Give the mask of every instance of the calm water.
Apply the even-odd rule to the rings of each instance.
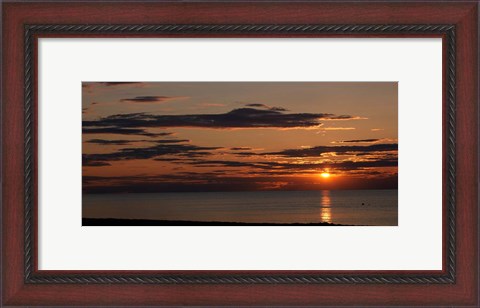
[[[120,218],[133,219],[211,221],[234,222],[279,223],[303,223],[324,222],[353,225],[397,225],[398,215],[398,190],[355,190],[349,191],[341,190],[325,191],[280,191],[177,193],[123,194],[99,194],[83,195],[83,218]]]

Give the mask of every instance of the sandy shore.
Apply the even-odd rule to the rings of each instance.
[[[251,223],[229,222],[212,221],[208,222],[198,221],[187,221],[165,220],[154,220],[132,219],[96,218],[82,218],[82,226],[341,226],[337,224],[323,223],[285,223]]]

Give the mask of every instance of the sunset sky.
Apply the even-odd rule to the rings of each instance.
[[[397,83],[391,82],[334,82],[123,82],[84,82],[82,86],[83,124],[83,193],[90,193],[274,190],[363,189],[397,189],[398,138]]]

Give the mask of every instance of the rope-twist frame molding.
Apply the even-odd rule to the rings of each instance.
[[[455,283],[456,246],[455,239],[455,105],[455,25],[351,25],[329,25],[313,24],[291,25],[252,25],[248,24],[234,25],[229,24],[215,25],[145,25],[83,25],[41,24],[39,25],[25,25],[24,67],[25,71],[24,100],[24,141],[25,153],[24,186],[25,192],[24,205],[25,215],[24,278],[26,283],[41,284],[68,283],[86,283],[155,284],[317,284],[321,283],[338,284],[381,284],[386,283],[409,284]],[[190,34],[287,34],[364,34],[372,35],[379,34],[433,34],[444,35],[447,48],[446,75],[446,116],[444,124],[446,128],[446,202],[447,206],[446,217],[446,267],[442,274],[413,275],[409,274],[294,274],[237,274],[219,275],[214,273],[198,275],[186,273],[180,275],[166,274],[114,274],[110,275],[100,274],[44,274],[34,271],[34,231],[34,194],[33,190],[34,178],[34,126],[36,122],[33,111],[34,107],[34,35],[43,33],[70,34]]]

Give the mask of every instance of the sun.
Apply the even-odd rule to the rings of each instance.
[[[324,172],[320,174],[321,177],[327,179],[325,178],[329,178],[331,175],[331,174],[327,172]]]

